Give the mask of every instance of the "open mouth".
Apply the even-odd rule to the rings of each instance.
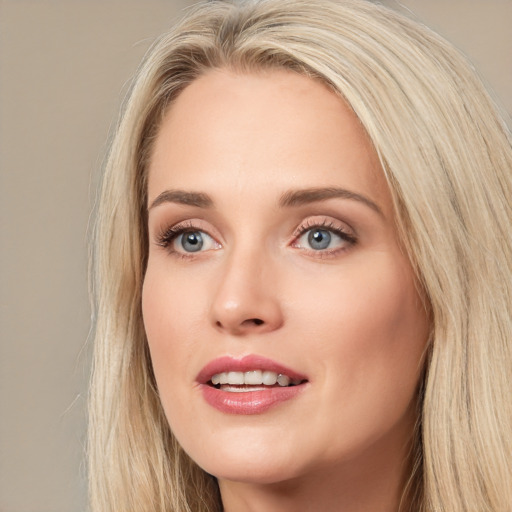
[[[259,355],[251,354],[239,358],[228,356],[220,357],[209,362],[199,373],[196,379],[200,386],[204,400],[210,405],[222,413],[237,415],[248,415],[261,414],[285,402],[292,401],[307,389],[310,381],[305,375],[268,358]]]
[[[221,372],[213,375],[207,384],[222,391],[235,392],[261,391],[271,388],[280,388],[296,386],[307,381],[304,379],[294,379],[285,374],[267,370],[261,370],[257,369],[244,372],[238,371]]]

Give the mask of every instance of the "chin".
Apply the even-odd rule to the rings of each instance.
[[[210,465],[202,467],[206,471],[214,476],[219,480],[260,485],[267,485],[276,484],[293,479],[300,476],[300,472],[296,472],[288,468],[276,467],[271,464],[261,465],[248,463],[246,460],[242,461],[240,460],[233,463],[226,463],[217,461]]]
[[[246,436],[237,443],[236,434],[232,436],[228,434],[224,436],[217,436],[215,442],[210,446],[203,445],[200,453],[188,452],[191,457],[203,470],[221,480],[260,484],[272,484],[295,478],[301,474],[303,465],[297,456],[297,449],[276,440],[256,439],[252,436]]]

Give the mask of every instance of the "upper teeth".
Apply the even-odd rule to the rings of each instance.
[[[238,385],[271,385],[278,384],[284,387],[290,385],[290,383],[297,384],[300,382],[293,382],[288,376],[271,371],[253,370],[254,371],[240,372],[233,371],[229,372],[223,372],[212,376],[211,381],[213,385],[223,384]]]

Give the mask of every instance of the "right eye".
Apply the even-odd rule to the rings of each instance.
[[[211,236],[202,229],[190,222],[186,222],[169,227],[157,237],[157,244],[174,254],[182,256],[193,255],[192,254],[220,248],[220,244]]]
[[[192,231],[188,230],[174,235],[172,242],[173,248],[174,251],[182,253],[193,253],[218,248],[218,245],[213,238],[203,231]]]

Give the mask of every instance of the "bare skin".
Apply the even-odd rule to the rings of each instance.
[[[391,196],[377,157],[357,119],[340,98],[316,81],[284,70],[245,74],[219,70],[206,73],[183,91],[165,117],[155,143],[148,178],[149,237],[150,251],[143,292],[143,315],[157,383],[168,422],[184,450],[204,469],[218,478],[225,512],[290,511],[396,512],[409,467],[408,454],[415,421],[415,400],[429,324],[410,264],[397,239]],[[268,358],[304,376],[297,394],[264,410],[217,408],[204,398],[213,387],[197,377],[212,360],[223,356],[234,360],[253,355]],[[241,397],[226,387],[222,396]]]

